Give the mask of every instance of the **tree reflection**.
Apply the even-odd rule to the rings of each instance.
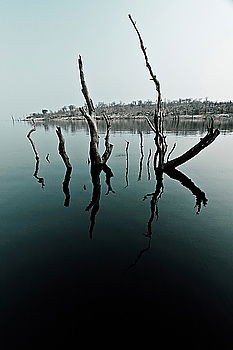
[[[60,127],[57,127],[56,132],[57,135],[59,140],[58,149],[60,155],[66,167],[66,171],[63,183],[63,191],[65,195],[65,199],[64,204],[65,207],[69,207],[70,199],[69,183],[70,183],[72,168],[69,158],[66,152],[65,145],[65,140],[64,138]]]
[[[63,191],[65,195],[64,205],[65,207],[69,207],[70,201],[70,195],[69,184],[70,182],[72,169],[68,168],[67,168],[63,182]]]
[[[143,147],[143,139],[142,132],[139,132],[140,138],[140,152],[141,154],[139,164],[139,168],[138,181],[140,181],[142,176],[143,160],[144,156]]]
[[[38,157],[36,157],[35,170],[33,175],[38,181],[38,183],[40,183],[42,188],[46,187],[45,186],[45,182],[43,177],[39,177],[38,175],[39,169],[39,162],[40,162]]]
[[[196,214],[200,213],[202,206],[206,206],[208,201],[206,195],[198,186],[194,184],[194,182],[183,173],[174,168],[166,172],[156,168],[156,183],[155,192],[144,195],[143,201],[150,197],[151,197],[150,204],[150,215],[149,219],[147,223],[147,230],[145,234],[144,234],[147,239],[147,243],[145,247],[140,250],[135,260],[129,267],[130,268],[134,267],[137,264],[144,254],[146,252],[151,248],[152,234],[153,234],[152,230],[152,226],[153,222],[159,218],[159,213],[158,202],[161,198],[164,191],[163,178],[163,174],[165,173],[172,179],[179,181],[181,185],[188,189],[196,198],[195,205],[196,210]]]
[[[89,234],[91,240],[93,236],[93,232],[96,221],[96,217],[100,207],[101,189],[101,184],[100,175],[102,171],[105,173],[106,177],[107,190],[106,194],[107,196],[110,192],[115,193],[115,192],[112,187],[111,182],[111,178],[114,176],[112,171],[110,167],[105,163],[106,164],[97,164],[91,163],[91,176],[93,187],[91,200],[89,204],[86,208],[85,210],[88,211],[91,209],[90,217],[90,221]]]
[[[206,194],[198,187],[194,184],[190,178],[189,178],[183,173],[174,168],[167,171],[166,172],[166,173],[169,177],[178,181],[185,187],[190,190],[192,194],[196,197],[196,204],[195,206],[197,209],[196,213],[199,214],[201,210],[203,204],[203,206],[206,206],[207,205],[208,199],[206,198]]]

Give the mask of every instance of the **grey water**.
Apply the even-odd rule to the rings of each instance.
[[[76,332],[81,322],[88,321],[128,323],[149,321],[168,332],[171,328],[183,337],[188,328],[190,341],[210,339],[216,336],[222,343],[230,344],[233,322],[233,163],[232,155],[233,143],[233,126],[231,122],[221,122],[221,134],[213,143],[194,158],[179,168],[204,193],[209,201],[198,210],[195,195],[179,182],[164,175],[164,190],[158,202],[158,216],[152,220],[152,235],[148,237],[148,222],[151,217],[151,197],[144,198],[146,194],[154,193],[156,185],[152,159],[155,149],[153,134],[144,120],[127,120],[113,122],[110,140],[114,147],[108,164],[114,175],[111,179],[112,191],[108,192],[105,174],[101,173],[101,192],[97,208],[86,210],[92,199],[93,188],[88,160],[89,134],[86,122],[41,122],[36,124],[36,131],[31,134],[40,158],[35,177],[36,160],[30,143],[26,136],[32,127],[30,123],[1,120],[0,200],[0,277],[1,281],[0,300],[1,342],[13,336],[23,343],[28,337],[69,331]],[[196,143],[204,134],[207,127],[204,121],[166,122],[167,142],[170,150],[177,143],[171,158],[180,154]],[[60,125],[66,142],[66,150],[73,168],[69,185],[69,195],[63,191],[63,183],[66,169],[57,149],[56,125]],[[100,149],[104,150],[105,125],[100,121],[98,125],[100,132]],[[139,131],[143,134],[143,157],[141,162]],[[126,141],[130,142],[126,159]],[[148,159],[151,148],[152,156]]]

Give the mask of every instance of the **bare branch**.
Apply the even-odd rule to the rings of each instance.
[[[82,88],[82,90],[81,90],[85,99],[86,103],[88,107],[88,112],[90,116],[95,112],[94,106],[92,101],[89,95],[88,89],[86,84],[83,70],[83,66],[81,57],[79,54],[78,62],[80,75],[80,79]]]
[[[175,142],[172,148],[167,157],[167,162],[168,162],[170,157],[172,153],[175,149],[176,148],[176,144]]]
[[[161,97],[160,84],[155,74],[152,69],[151,65],[150,65],[149,61],[143,41],[139,31],[137,28],[136,23],[132,18],[130,14],[128,16],[138,36],[140,44],[140,46],[144,56],[146,64],[147,69],[148,68],[151,79],[155,84],[156,89],[158,94],[157,105],[157,113],[159,113],[161,106]]]
[[[167,162],[164,166],[164,171],[165,171],[170,168],[175,168],[186,162],[194,157],[213,142],[220,133],[219,129],[215,129],[215,131],[210,133],[207,133],[198,143],[183,154],[180,156]]]
[[[151,122],[149,118],[145,117],[145,118],[152,130],[156,133],[157,133],[156,129],[155,128]]]
[[[113,145],[109,143],[110,135],[111,123],[106,115],[104,115],[104,117],[106,124],[107,127],[105,139],[105,151],[102,156],[102,162],[105,164],[109,158],[111,154],[113,147]]]
[[[72,167],[70,163],[69,158],[66,152],[65,147],[65,141],[61,131],[61,128],[59,127],[58,126],[56,132],[59,140],[59,144],[58,147],[59,153],[61,156],[67,169],[71,169],[72,171]]]

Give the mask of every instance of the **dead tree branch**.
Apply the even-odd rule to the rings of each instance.
[[[109,143],[110,138],[110,134],[111,124],[107,116],[105,114],[104,117],[106,124],[107,130],[106,128],[105,145],[105,150],[101,158],[103,164],[107,164],[106,163],[110,156],[113,148],[113,145]]]
[[[92,101],[89,95],[88,89],[86,84],[83,70],[83,66],[81,57],[79,54],[78,65],[79,65],[80,79],[82,88],[81,92],[82,91],[84,97],[88,108],[88,112],[90,116],[95,112],[94,106]]]
[[[169,169],[178,167],[194,157],[213,142],[220,133],[220,132],[217,128],[213,131],[209,132],[202,138],[200,140],[197,144],[180,156],[171,160],[164,164],[163,168],[166,172]]]
[[[150,122],[148,118],[147,117],[147,121],[152,129],[155,133],[155,142],[157,149],[158,153],[155,155],[158,155],[158,167],[162,167],[162,166],[164,162],[164,157],[167,150],[167,146],[165,138],[163,134],[163,124],[162,107],[162,103],[160,83],[156,75],[153,71],[149,61],[143,41],[140,33],[136,25],[136,23],[129,14],[129,18],[137,34],[140,43],[140,47],[144,56],[145,61],[146,65],[147,68],[151,77],[151,79],[154,83],[157,94],[157,101],[154,113],[154,125]]]
[[[65,149],[65,141],[61,131],[61,128],[59,127],[58,126],[56,132],[59,140],[59,144],[58,147],[59,153],[62,158],[65,165],[67,169],[71,169],[72,171],[72,165],[71,167],[70,161]]]
[[[186,162],[194,157],[205,148],[211,144],[216,138],[220,134],[219,129],[213,129],[213,117],[211,120],[208,129],[207,135],[200,140],[200,142],[180,156],[170,161],[169,160],[170,152],[167,158],[167,162],[164,161],[166,152],[168,147],[166,141],[166,137],[164,134],[164,129],[163,122],[164,114],[162,111],[162,101],[161,96],[160,83],[157,78],[153,71],[149,61],[143,41],[139,31],[135,23],[129,14],[129,18],[136,32],[139,39],[141,49],[143,53],[146,65],[149,71],[149,73],[155,85],[158,97],[155,111],[154,120],[154,126],[148,118],[146,118],[148,123],[151,128],[155,133],[155,143],[157,148],[154,159],[154,164],[155,168],[166,169],[175,168],[180,165]]]

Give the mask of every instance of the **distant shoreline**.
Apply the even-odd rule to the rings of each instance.
[[[201,120],[205,119],[210,118],[212,117],[214,120],[218,120],[224,118],[224,119],[228,119],[233,118],[233,114],[206,114],[204,115],[181,115],[177,116],[171,115],[167,115],[164,117],[165,119],[176,120],[180,119],[184,120]],[[85,118],[81,116],[74,117],[68,116],[64,116],[52,117],[47,116],[43,117],[27,117],[23,119],[19,119],[22,121],[33,122],[31,121],[38,122],[46,122],[61,121],[68,122],[85,121]],[[111,120],[145,120],[146,118],[153,119],[153,117],[146,115],[135,116],[131,115],[113,115],[108,117]],[[103,116],[96,115],[96,120],[104,120]]]

